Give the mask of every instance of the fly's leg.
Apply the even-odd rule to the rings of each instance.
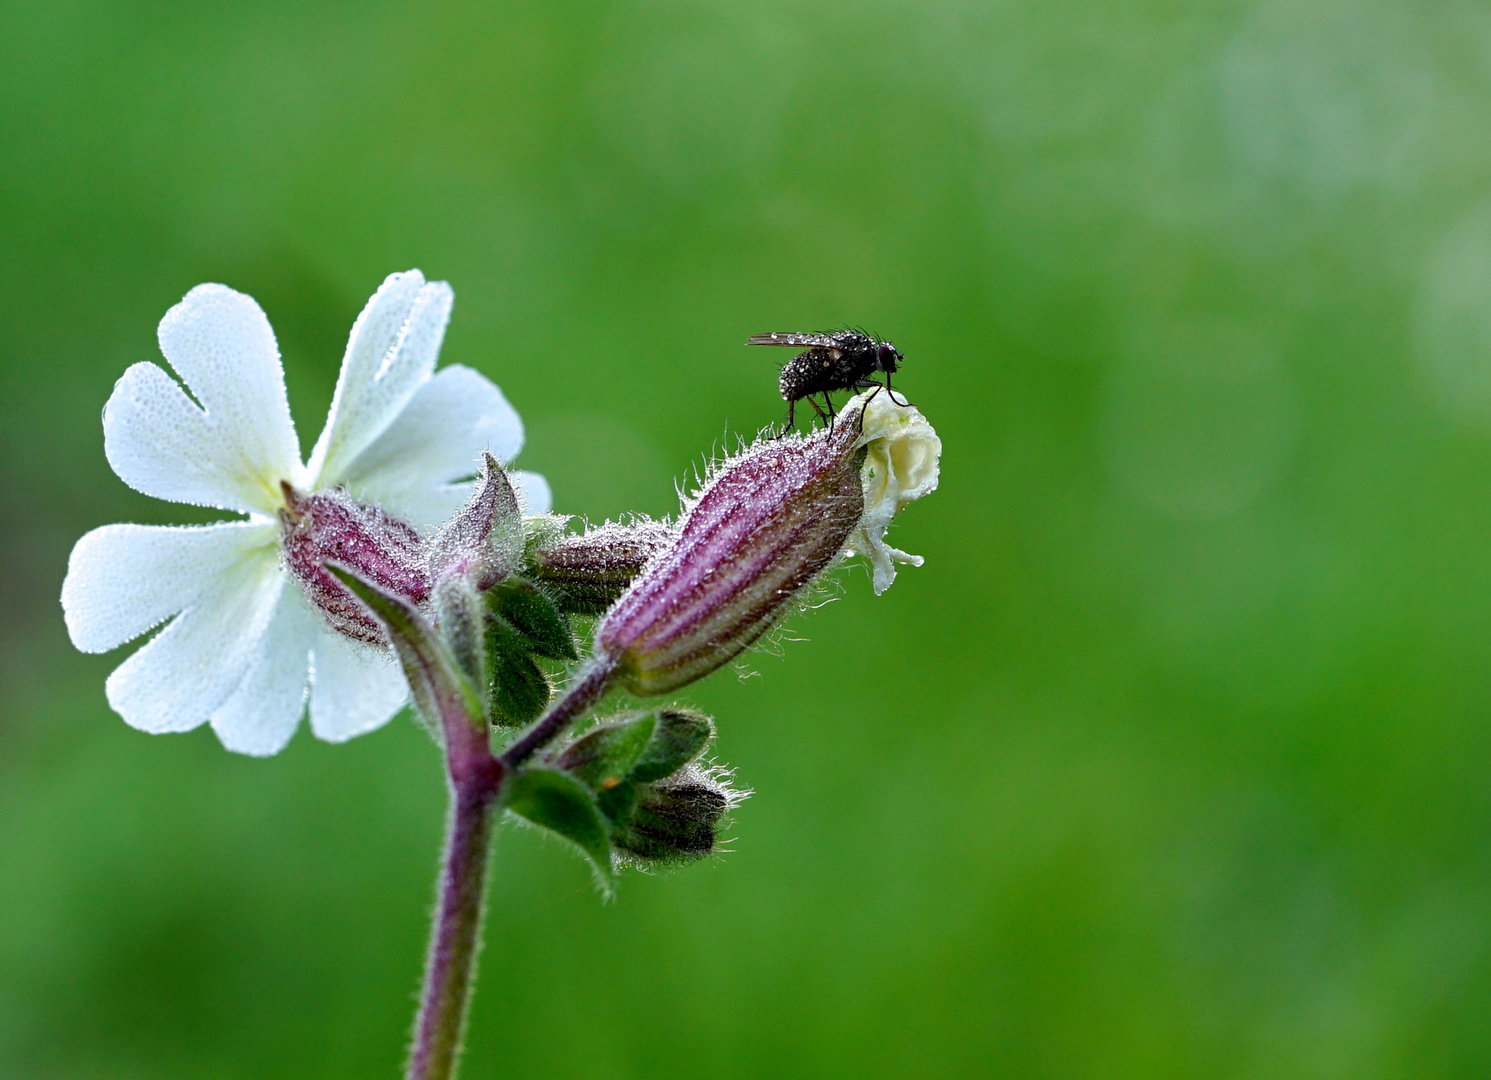
[[[887,371],[886,378],[885,388],[889,394],[892,402],[900,407],[910,407],[911,402],[902,395],[903,400],[898,402],[894,391],[891,385],[891,374]]]
[[[794,428],[795,419],[794,421],[796,399],[789,400],[789,413],[787,421],[778,438],[785,438]]]

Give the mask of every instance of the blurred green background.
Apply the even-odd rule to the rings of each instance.
[[[722,755],[757,794],[738,811],[731,854],[667,877],[628,876],[615,904],[600,904],[579,858],[530,832],[502,832],[466,1077],[1438,1078],[1491,1076],[1491,7],[1367,0],[882,2],[344,3],[166,4],[7,0],[0,21],[0,1076],[50,1079],[396,1077],[419,972],[444,796],[436,752],[407,719],[341,748],[301,735],[268,762],[227,755],[210,734],[145,737],[109,713],[102,680],[123,655],[84,657],[69,648],[56,599],[71,543],[95,524],[210,518],[130,492],[104,463],[99,409],[127,364],[156,357],[155,323],[196,282],[222,281],[257,297],[278,331],[302,440],[319,431],[351,320],[385,273],[417,265],[458,293],[445,355],[498,380],[530,426],[521,465],[547,473],[560,510],[594,517],[675,508],[674,483],[729,437],[781,418],[772,359],[740,347],[747,333],[864,323],[905,350],[903,385],[945,439],[942,490],[904,514],[891,539],[928,559],[877,600],[862,569],[746,681],[723,672],[687,694],[719,717]]]

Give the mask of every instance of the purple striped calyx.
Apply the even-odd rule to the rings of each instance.
[[[648,563],[669,546],[675,532],[672,524],[643,517],[624,522],[607,522],[578,534],[563,532],[567,519],[553,516],[534,523],[535,538],[528,559],[527,574],[548,589],[563,609],[572,614],[598,615],[606,611],[622,594]]]
[[[598,652],[616,669],[615,679],[637,695],[665,694],[703,676],[737,656],[790,611],[805,589],[844,553],[858,552],[872,558],[876,594],[884,591],[894,576],[893,561],[920,564],[921,560],[884,544],[885,529],[903,506],[936,488],[942,444],[919,411],[883,393],[871,392],[851,400],[832,429],[778,439],[761,439],[717,470],[685,510],[668,547],[657,553],[604,617],[595,633]]]
[[[339,490],[302,494],[284,484],[285,505],[279,510],[282,561],[311,603],[337,632],[358,641],[388,645],[386,630],[341,580],[326,569],[329,562],[354,570],[358,577],[413,605],[423,605],[430,592],[424,546],[415,528],[376,506],[358,502]]]
[[[617,665],[617,677],[633,694],[665,694],[713,671],[749,647],[786,612],[801,592],[837,558],[865,509],[856,426],[851,419],[831,431],[758,442],[718,470],[687,509],[668,548],[653,559],[602,620],[596,635],[597,648]]]

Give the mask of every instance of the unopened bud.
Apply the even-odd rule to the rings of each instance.
[[[639,695],[664,694],[711,672],[746,649],[786,611],[800,592],[834,561],[865,510],[854,422],[841,420],[834,430],[803,437],[760,441],[716,473],[686,512],[671,547],[657,557],[608,613],[597,629],[597,646],[619,665],[618,676],[627,689]]]
[[[427,556],[429,577],[434,581],[451,574],[459,574],[467,578],[476,589],[487,590],[518,568],[524,545],[523,520],[517,497],[504,470],[490,453],[484,459],[484,474],[467,502],[430,542]]]
[[[384,628],[338,578],[325,569],[328,562],[346,567],[384,591],[417,606],[424,603],[430,591],[423,548],[417,530],[376,506],[360,503],[339,491],[301,494],[284,485],[285,507],[280,510],[282,554],[285,566],[301,586],[308,599],[336,631],[356,640],[387,645]]]
[[[607,523],[578,535],[564,533],[555,527],[535,545],[530,555],[529,574],[549,588],[566,611],[577,614],[600,614],[616,601],[647,564],[672,539],[673,529],[667,522],[640,519],[629,523]]]
[[[761,440],[718,470],[686,512],[669,547],[654,558],[598,625],[597,648],[616,669],[616,677],[629,691],[642,696],[669,692],[714,670],[743,651],[789,611],[804,589],[846,550],[871,556],[877,594],[895,577],[892,561],[920,563],[918,558],[886,546],[883,533],[905,503],[936,489],[941,443],[917,409],[883,392],[871,392],[848,403],[834,427],[803,437]]]
[[[724,816],[742,797],[701,770],[691,768],[667,780],[638,788],[635,805],[625,825],[615,832],[614,841],[618,849],[650,863],[671,864],[690,861],[712,853],[717,845],[717,827]]]

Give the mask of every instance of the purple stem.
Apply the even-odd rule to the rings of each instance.
[[[591,660],[578,681],[549,711],[513,742],[502,755],[500,761],[508,769],[516,768],[560,734],[587,710],[599,701],[610,687],[617,665],[612,658],[601,656]]]
[[[497,802],[505,775],[557,736],[605,694],[616,666],[611,660],[593,661],[581,678],[540,720],[514,742],[500,760],[492,757],[485,736],[462,719],[447,720],[444,726],[451,798],[437,910],[428,957],[415,1038],[406,1075],[407,1080],[451,1080],[455,1073],[479,945],[490,844]]]
[[[415,1038],[406,1075],[408,1080],[450,1080],[455,1072],[479,946],[483,904],[496,803],[506,770],[492,757],[484,735],[463,722],[445,724],[451,799],[436,916],[429,950]]]

